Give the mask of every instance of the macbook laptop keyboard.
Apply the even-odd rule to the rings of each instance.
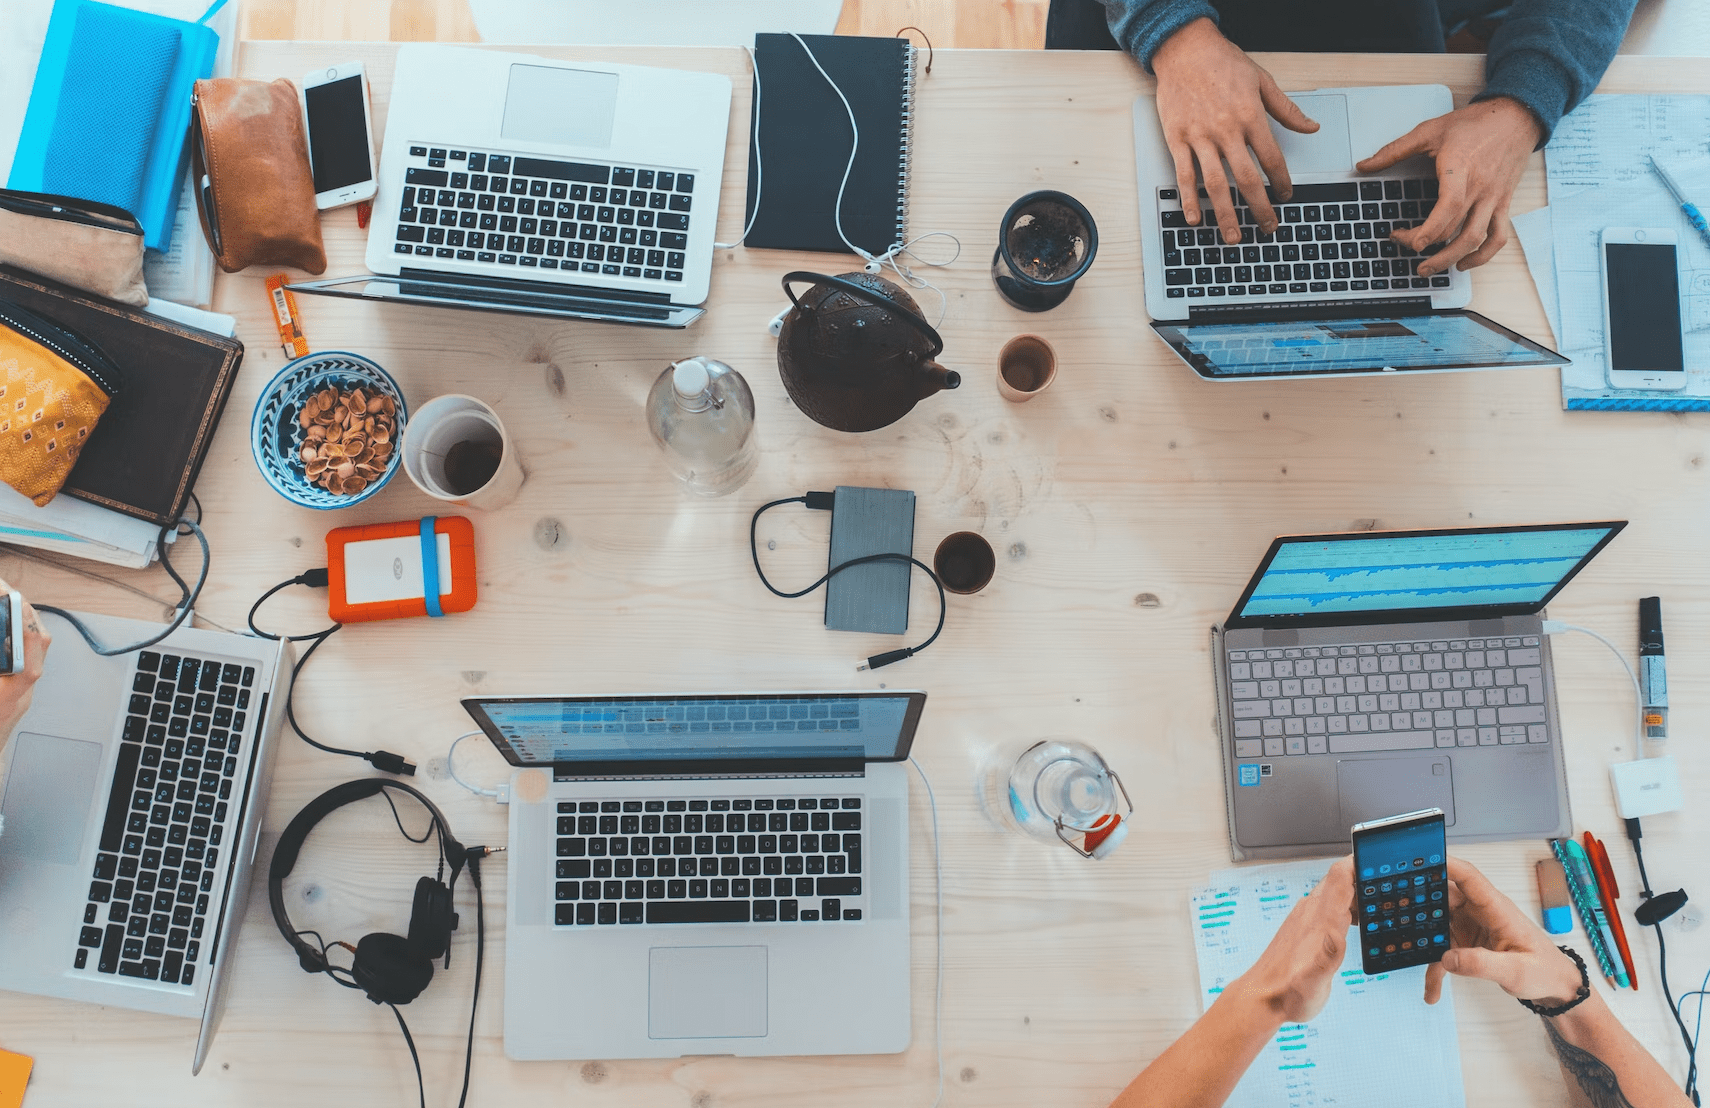
[[[398,254],[474,263],[496,274],[513,278],[530,269],[682,283],[695,175],[678,170],[600,164],[411,144],[393,252]]]
[[[255,667],[148,651],[140,652],[73,968],[85,969],[93,958],[98,972],[187,985],[194,983],[228,809],[255,676]]]
[[[1539,637],[1535,635],[1503,638],[1237,650],[1228,651],[1236,758],[1305,756],[1386,750],[1549,743]]]
[[[555,924],[562,926],[637,924],[856,921],[862,919],[862,808],[859,796],[720,799],[566,800],[558,802]]]
[[[1416,267],[1439,247],[1416,252],[1389,239],[1391,232],[1420,226],[1434,208],[1438,186],[1435,178],[1381,179],[1295,185],[1289,202],[1274,204],[1280,224],[1272,235],[1260,233],[1257,219],[1236,192],[1233,197],[1241,233],[1241,245],[1225,246],[1203,188],[1199,190],[1206,223],[1189,227],[1174,187],[1158,190],[1166,289],[1169,298],[1245,298],[1441,288],[1450,288],[1450,276],[1418,277]]]

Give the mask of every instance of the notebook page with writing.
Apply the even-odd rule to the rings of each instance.
[[[1259,1054],[1226,1103],[1231,1108],[1313,1108],[1394,1103],[1397,1075],[1406,1074],[1407,1103],[1465,1108],[1452,991],[1447,982],[1436,1006],[1423,1003],[1424,966],[1367,978],[1353,932],[1324,1010],[1307,1023],[1285,1024]],[[1254,964],[1291,910],[1322,878],[1330,863],[1322,860],[1222,870],[1211,875],[1209,884],[1192,893],[1191,910],[1203,1008],[1209,1008],[1224,988]]]

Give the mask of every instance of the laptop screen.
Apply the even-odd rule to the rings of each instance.
[[[1200,375],[1211,378],[1369,373],[1375,370],[1457,370],[1562,364],[1565,358],[1477,314],[1465,310],[1416,315],[1378,315],[1341,319],[1198,323],[1154,323],[1154,328]]]
[[[518,766],[623,765],[633,773],[637,763],[722,763],[817,760],[891,761],[906,758],[925,696],[920,692],[785,693],[628,697],[469,698],[462,703],[510,763]]]
[[[1277,539],[1231,617],[1230,625],[1256,626],[1269,622],[1349,622],[1360,613],[1382,613],[1385,619],[1470,618],[1536,612],[1625,525],[1619,522],[1539,527],[1287,537]]]

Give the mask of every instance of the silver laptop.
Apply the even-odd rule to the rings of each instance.
[[[71,627],[44,612],[55,637],[28,711],[11,738],[0,837],[0,988],[201,1020],[192,1072],[205,1062],[221,1015],[238,928],[244,916],[289,672],[281,643],[221,632],[181,628],[147,651],[108,658],[95,655]],[[159,624],[77,613],[98,639],[111,644],[139,641],[160,631]]]
[[[1242,237],[1239,245],[1225,246],[1203,186],[1199,190],[1204,218],[1197,228],[1186,224],[1175,170],[1151,96],[1135,100],[1134,119],[1146,304],[1156,333],[1205,380],[1230,380],[1486,369],[1562,364],[1566,359],[1465,308],[1471,298],[1470,274],[1456,269],[1428,278],[1414,272],[1424,256],[1390,241],[1391,232],[1424,223],[1436,203],[1438,184],[1430,158],[1414,157],[1370,177],[1356,173],[1355,164],[1421,122],[1453,110],[1451,91],[1440,85],[1320,89],[1290,96],[1321,128],[1307,136],[1270,124],[1289,167],[1294,190],[1288,202],[1274,202],[1280,225],[1268,235],[1236,191],[1233,198]]]
[[[1571,831],[1550,649],[1542,630],[1543,606],[1625,526],[1625,522],[1293,536],[1276,538],[1228,619],[1212,633],[1232,851],[1237,860],[1346,853],[1351,825],[1398,812],[1441,807],[1452,842],[1558,837]]]
[[[924,692],[884,691],[605,697],[469,698],[462,704],[516,771],[510,807],[504,1031],[506,1055],[523,1060],[711,1055],[896,1054],[910,1044],[907,758],[925,700]]]
[[[685,327],[701,315],[708,290],[731,99],[731,80],[719,74],[562,60],[465,47],[411,44],[398,51],[366,254],[367,274],[292,285],[296,291],[452,307],[674,327]]]

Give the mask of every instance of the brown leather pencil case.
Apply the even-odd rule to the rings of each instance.
[[[191,126],[192,180],[205,236],[222,270],[234,272],[256,264],[290,266],[320,275],[327,267],[297,89],[287,78],[268,82],[229,78],[199,80],[195,83]]]
[[[110,205],[63,196],[0,189],[0,261],[131,306],[144,307],[149,300],[144,278],[144,236],[139,222],[127,211]]]

